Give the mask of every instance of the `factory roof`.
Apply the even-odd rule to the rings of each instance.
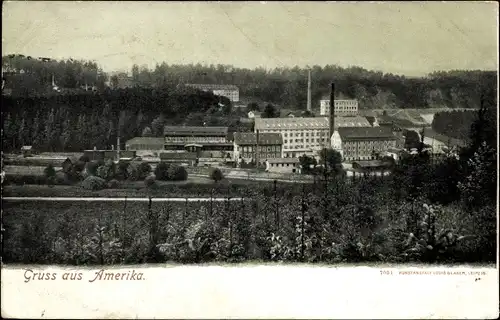
[[[290,158],[271,158],[267,159],[267,162],[272,163],[298,163],[300,162],[299,158],[294,158],[288,157]]]
[[[193,126],[164,126],[164,135],[167,136],[226,136],[228,132],[228,127],[215,127]]]
[[[364,140],[383,139],[387,139],[396,140],[396,136],[393,134],[391,129],[387,127],[341,127],[337,129],[342,140]]]
[[[234,132],[234,140],[236,144],[241,145],[255,145],[257,141],[257,133],[239,132]],[[277,133],[259,133],[259,145],[270,145],[281,144],[283,143],[281,134]]]
[[[255,119],[255,129],[301,129],[324,129],[328,128],[328,119],[325,117],[309,117],[307,118],[261,118]]]
[[[162,137],[135,137],[131,139],[126,141],[126,145],[140,144],[141,145],[163,145],[165,141],[166,140]]]
[[[193,160],[197,159],[197,157],[196,153],[188,152],[162,152],[164,153],[160,153],[160,159],[163,160]]]
[[[306,118],[265,118],[255,119],[255,129],[259,130],[262,129],[273,129],[277,130],[284,129],[329,129],[329,119],[326,117],[308,117]],[[345,117],[339,116],[341,117],[335,117],[335,128],[344,127],[369,127],[371,126],[367,119],[364,117],[359,116]]]

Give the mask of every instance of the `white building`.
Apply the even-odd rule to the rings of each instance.
[[[186,84],[186,86],[198,89],[204,91],[211,92],[215,95],[228,97],[227,98],[232,102],[238,102],[239,100],[239,90],[237,86],[233,85],[208,84]]]
[[[267,172],[290,173],[299,173],[301,172],[300,167],[300,163],[299,158],[275,158],[273,159],[267,159],[266,164],[266,170]]]
[[[334,100],[335,112],[335,116],[354,116],[358,115],[358,100]],[[320,102],[320,115],[324,116],[328,116],[330,111],[330,99],[321,99]]]
[[[326,117],[300,118],[256,118],[254,128],[255,132],[266,133],[281,133],[283,140],[283,155],[285,158],[290,157],[299,157],[304,154],[309,155],[316,155],[317,151],[331,146],[329,132],[329,119]],[[335,117],[334,128],[345,127],[372,127],[366,118],[357,116],[359,117]]]

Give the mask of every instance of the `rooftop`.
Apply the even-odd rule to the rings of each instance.
[[[345,99],[335,98],[335,101],[333,102],[342,101],[347,101],[354,102],[358,102],[358,100],[356,99]],[[321,99],[321,100],[326,101],[330,101],[330,95],[324,95]]]
[[[126,141],[126,145],[137,144],[157,145],[163,145],[164,143],[164,138],[162,137],[135,137],[131,139]]]
[[[164,153],[160,153],[160,159],[163,160],[178,160],[176,159],[185,160],[195,160],[197,157],[196,153],[190,152],[162,152]]]
[[[228,131],[228,127],[215,127],[193,126],[164,126],[164,135],[169,135],[196,136],[194,135],[201,136],[227,136]]]
[[[343,140],[349,140],[354,139],[358,140],[367,139],[396,139],[390,128],[386,127],[339,127],[338,130],[339,134]]]
[[[266,162],[273,163],[298,163],[300,162],[299,158],[270,158],[266,160],[268,161]]]
[[[353,164],[353,168],[373,168],[386,167],[388,164],[386,162],[379,160],[363,160],[361,161],[354,161]]]
[[[204,90],[238,90],[238,87],[234,85],[218,84],[186,84],[186,86],[192,87]]]
[[[328,117],[314,117],[300,118],[297,117],[293,118],[265,118],[255,119],[255,129],[325,129],[329,129],[329,121]],[[335,128],[344,127],[372,127],[365,117],[357,116],[351,117],[335,117]]]
[[[241,145],[255,145],[257,142],[257,133],[239,132],[234,132],[234,140],[236,144]],[[259,145],[274,145],[283,143],[281,134],[277,133],[259,133]]]

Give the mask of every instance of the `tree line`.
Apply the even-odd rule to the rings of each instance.
[[[468,137],[470,128],[473,123],[477,117],[478,111],[468,110],[461,111],[441,112],[435,114],[432,123],[432,129],[441,134],[454,138],[464,140]]]
[[[336,83],[337,98],[358,99],[362,109],[379,108],[401,108],[456,107],[479,108],[480,93],[487,91],[489,99],[496,99],[497,76],[495,71],[466,70],[462,71],[434,72],[425,77],[413,78],[356,67],[343,68],[336,65],[316,66],[310,68],[312,76],[312,96],[313,106],[318,106],[320,99],[329,95],[331,81]],[[271,69],[257,68],[253,69],[237,68],[227,65],[170,65],[164,62],[150,69],[146,66],[133,65],[131,71],[131,81],[134,86],[163,88],[189,83],[224,84],[233,84],[239,87],[240,95],[247,98],[257,97],[261,100],[294,109],[305,109],[307,97],[307,73],[309,69],[296,67],[288,67]],[[27,94],[51,83],[51,77],[53,74],[61,87],[74,88],[89,82],[103,89],[108,78],[110,87],[118,87],[120,79],[117,75],[107,76],[95,62],[70,60],[64,61],[43,61],[16,56],[12,57],[7,56],[2,58],[2,67],[6,69],[23,69],[27,72],[8,78],[7,86],[11,85],[14,92]]]
[[[66,59],[68,60],[59,60],[44,58],[27,57],[23,55],[8,55],[2,57],[2,78],[6,81],[5,86],[12,90],[12,95],[29,96],[40,94],[50,94],[53,90],[52,84],[54,79],[55,85],[61,88],[75,89],[80,88],[86,85],[91,87],[94,86],[98,89],[103,90],[108,79],[107,75],[97,63],[93,61]]]
[[[462,71],[436,72],[421,78],[413,78],[368,70],[358,67],[343,68],[335,65],[311,66],[312,82],[312,105],[317,106],[322,98],[329,95],[331,81],[336,83],[336,90],[338,98],[358,99],[362,108],[401,108],[460,107],[479,108],[479,94],[486,88],[496,88],[496,73],[487,71]],[[238,68],[227,65],[170,65],[162,63],[151,69],[134,65],[131,70],[133,83],[143,86],[161,86],[167,84],[190,83],[233,84],[239,87],[241,97],[259,97],[259,99],[295,109],[305,109],[307,98],[307,75],[308,69],[296,67],[290,68],[286,67],[269,70],[261,68],[252,69]]]

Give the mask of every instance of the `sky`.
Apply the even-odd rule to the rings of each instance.
[[[156,63],[179,64],[222,64],[245,68],[268,68],[335,64],[342,67],[359,66],[367,69],[410,76],[421,76],[437,70],[472,69],[498,70],[498,4],[494,2],[388,2],[382,3],[324,2],[190,2],[46,1],[3,1],[2,20],[2,55],[14,53],[34,56],[94,60],[106,71],[130,70],[133,64],[146,65],[153,69]]]

